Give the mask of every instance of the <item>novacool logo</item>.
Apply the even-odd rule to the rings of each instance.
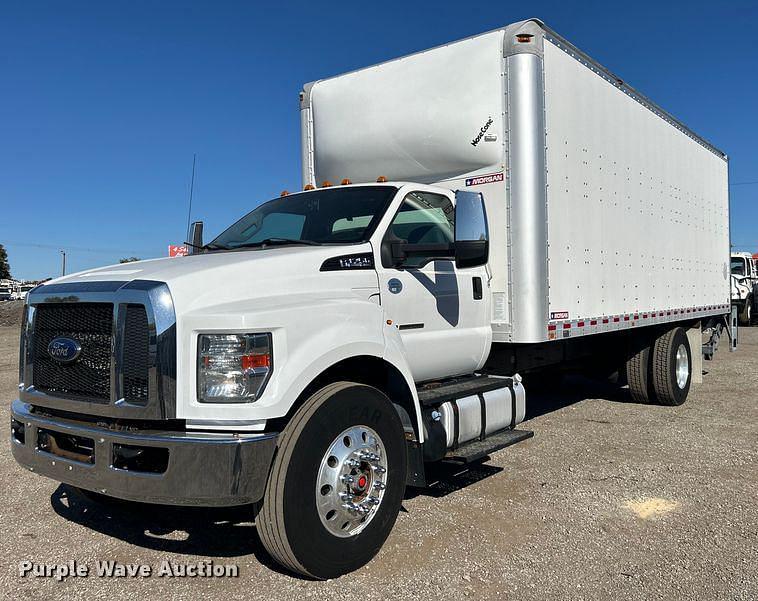
[[[57,337],[50,342],[47,349],[49,355],[54,359],[63,363],[70,363],[76,360],[81,353],[81,345],[76,341],[72,339],[63,337]]]
[[[481,140],[493,122],[493,120],[490,116],[487,121],[480,129],[479,133],[471,142],[471,146],[476,146]]]

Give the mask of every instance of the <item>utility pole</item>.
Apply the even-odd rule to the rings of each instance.
[[[66,269],[66,254],[65,250],[60,250],[60,252],[62,256],[62,271],[61,275],[65,277]]]

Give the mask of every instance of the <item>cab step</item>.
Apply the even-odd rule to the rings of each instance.
[[[417,392],[420,404],[424,406],[434,406],[452,400],[513,386],[513,379],[509,377],[497,377],[482,375],[476,375],[451,379],[443,382],[428,383],[418,387]]]
[[[482,440],[474,440],[464,444],[457,448],[449,450],[443,460],[461,463],[472,463],[483,459],[492,453],[535,436],[533,431],[513,429],[507,429],[493,434]]]

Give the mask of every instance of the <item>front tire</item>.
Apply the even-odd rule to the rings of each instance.
[[[752,313],[753,297],[748,297],[745,301],[745,303],[739,316],[740,325],[747,326],[751,325],[753,317]]]
[[[380,391],[369,386],[348,382],[338,382],[324,387],[309,398],[295,414],[282,433],[256,524],[261,541],[273,559],[293,572],[319,579],[335,578],[360,568],[373,558],[386,540],[396,520],[404,494],[407,468],[407,452],[402,423],[390,400]]]

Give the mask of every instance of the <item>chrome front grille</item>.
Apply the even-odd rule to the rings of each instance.
[[[113,341],[113,305],[109,303],[52,303],[38,306],[31,343],[33,351],[33,384],[36,389],[47,393],[109,402],[111,386],[111,365]],[[74,363],[63,363],[53,358],[47,350],[53,339],[64,337],[77,341],[81,347],[80,356]]]
[[[52,284],[41,286],[29,294],[22,336],[21,400],[37,406],[95,415],[141,419],[175,418],[176,333],[173,301],[166,285],[159,282],[136,280],[131,282],[88,282],[80,284]],[[72,341],[81,349],[74,361],[66,361],[52,356],[47,347],[57,338]]]

